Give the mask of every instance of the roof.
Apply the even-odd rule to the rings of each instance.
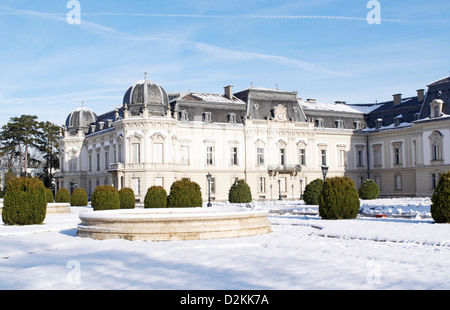
[[[238,98],[234,96],[233,95],[233,99],[226,98],[224,95],[206,93],[192,92],[187,94],[180,99],[177,100],[188,101],[206,102],[211,103],[218,103],[239,104],[245,104],[245,102]]]

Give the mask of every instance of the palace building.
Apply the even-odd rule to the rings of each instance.
[[[253,198],[257,200],[300,199],[306,185],[317,178],[323,178],[322,167],[328,167],[328,177],[346,175],[353,179],[357,187],[366,179],[371,178],[379,184],[382,196],[430,196],[442,172],[450,170],[450,77],[431,83],[426,90],[418,90],[416,96],[405,98],[400,94],[394,95],[391,102],[349,105],[344,102],[322,103],[315,100],[298,98],[298,92],[254,87],[235,93],[232,86],[225,87],[223,94],[192,92],[167,93],[161,85],[149,80],[145,78],[126,89],[122,105],[100,115],[86,107],[78,108],[67,117],[64,132],[59,140],[61,168],[56,176],[58,188],[65,187],[71,191],[79,187],[84,188],[90,197],[96,186],[109,184],[117,188],[129,187],[133,189],[137,200],[143,201],[148,188],[154,185],[163,186],[169,193],[172,182],[187,177],[201,186],[204,199],[208,198],[208,186],[213,200],[223,201],[228,199],[228,190],[237,179],[245,179],[251,188]],[[211,174],[210,183],[207,179],[207,174]]]

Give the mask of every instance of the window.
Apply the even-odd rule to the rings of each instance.
[[[132,153],[133,151],[132,158],[132,163],[140,163],[140,143],[133,143],[132,146]]]
[[[442,152],[443,141],[443,137],[441,133],[439,131],[435,131],[429,136],[431,148],[431,157],[432,161],[439,161],[443,159]]]
[[[299,164],[305,166],[306,164],[306,150],[304,149],[300,149],[299,152]]]
[[[327,164],[327,159],[326,150],[322,149],[321,152],[321,162],[323,166],[326,166]]]
[[[121,163],[122,163],[122,144],[119,144],[118,149],[118,162]]]
[[[231,147],[231,165],[238,165],[238,148],[236,147]]]
[[[344,149],[340,149],[339,152],[339,165],[340,167],[344,167],[345,166],[346,158],[346,153]]]
[[[401,190],[402,188],[402,176],[400,175],[396,175],[395,178],[395,189],[397,190]]]
[[[163,159],[163,144],[161,143],[156,143],[154,144],[153,145],[153,149],[154,163],[161,164],[164,162]]]
[[[397,143],[393,143],[393,157],[394,155],[393,161],[394,165],[401,165],[402,163],[402,142],[395,142]]]
[[[344,125],[343,120],[336,120],[335,123],[336,128],[339,129],[343,129],[344,127]]]
[[[186,110],[181,111],[179,112],[180,118],[181,121],[183,122],[187,122],[188,120],[188,114]]]
[[[360,167],[364,166],[363,159],[363,152],[362,150],[358,150],[357,153],[357,163],[359,167]]]
[[[230,124],[236,124],[236,115],[235,113],[231,113],[229,114],[228,115],[228,120]]]
[[[101,153],[97,152],[96,157],[96,167],[97,171],[100,171],[100,154]]]
[[[74,172],[77,171],[77,159],[76,157],[72,157],[70,160],[70,171]]]
[[[360,121],[355,121],[354,124],[354,129],[359,130],[363,129],[362,128],[362,122]]]
[[[181,164],[185,165],[189,165],[190,164],[189,151],[189,146],[181,146],[180,150],[181,156]]]
[[[212,146],[207,146],[206,151],[206,164],[209,165],[214,165],[214,147]]]
[[[315,127],[320,128],[324,128],[324,120],[322,119],[317,119],[315,122]]]
[[[109,169],[109,151],[105,151],[105,170]]]
[[[264,165],[264,148],[257,148],[257,164],[260,165]]]
[[[394,148],[394,163],[397,164],[401,164],[401,149],[399,148]]]
[[[132,188],[135,194],[136,195],[140,195],[140,178],[132,178]]]
[[[212,113],[210,112],[207,112],[203,113],[203,121],[207,123],[210,123],[212,120]]]
[[[211,177],[210,186],[210,190],[211,194],[215,194],[216,192],[216,186],[215,177]]]
[[[374,160],[374,166],[381,166],[382,164],[382,157],[381,148],[381,144],[378,144],[373,146]]]
[[[431,111],[430,111],[432,119],[433,118],[437,118],[442,116],[443,106],[444,102],[440,99],[435,99],[437,100],[433,100],[430,104]]]
[[[437,186],[440,178],[440,173],[435,173],[431,174],[431,186],[433,190],[436,189]]]
[[[164,185],[164,181],[162,177],[156,177],[155,180],[155,186],[158,186],[163,187]]]
[[[265,177],[259,177],[258,184],[258,192],[263,193],[265,193]]]
[[[287,189],[286,184],[286,178],[283,177],[279,179],[280,181],[280,191],[282,192],[286,192]]]
[[[280,150],[280,165],[283,165],[284,167],[286,159],[285,156],[285,150],[286,149],[282,148]]]
[[[92,171],[92,154],[89,154],[88,165],[88,170],[91,171]]]

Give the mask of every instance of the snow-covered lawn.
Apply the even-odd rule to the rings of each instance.
[[[371,202],[363,201],[361,208],[365,215],[354,220],[336,221],[323,221],[316,215],[317,207],[304,205],[302,201],[280,202],[266,202],[237,205],[216,202],[212,208],[235,210],[271,210],[272,233],[253,237],[196,241],[149,242],[118,240],[101,241],[76,237],[76,230],[80,212],[92,212],[90,208],[73,207],[70,215],[48,215],[43,225],[19,227],[0,225],[0,289],[106,289],[235,290],[360,289],[450,289],[450,224],[435,224],[429,215],[430,200],[420,198],[380,199]],[[373,218],[372,214],[387,214],[388,218]],[[405,219],[396,215],[408,215]]]

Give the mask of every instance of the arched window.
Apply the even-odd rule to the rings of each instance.
[[[442,155],[443,147],[443,136],[439,131],[435,131],[429,136],[430,141],[431,153],[431,160],[434,161],[439,161],[443,159],[443,153]]]

